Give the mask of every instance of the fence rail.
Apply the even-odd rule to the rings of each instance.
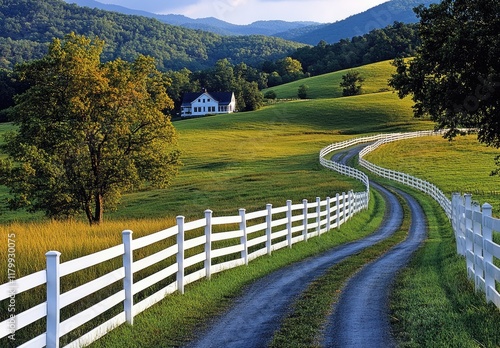
[[[265,210],[250,212],[240,208],[237,215],[215,217],[210,210],[205,211],[203,219],[187,222],[183,216],[177,217],[176,226],[133,240],[133,232],[129,230],[122,231],[122,244],[99,252],[60,264],[60,252],[50,250],[46,255],[46,269],[18,279],[13,283],[0,284],[0,301],[9,300],[15,288],[15,295],[31,291],[42,285],[46,286],[46,301],[26,310],[15,317],[15,330],[21,329],[41,319],[46,318],[46,331],[24,343],[19,347],[60,347],[60,338],[116,306],[122,306],[120,313],[82,335],[65,347],[80,347],[91,343],[123,323],[133,324],[134,316],[160,301],[167,295],[175,292],[184,293],[186,285],[204,278],[210,279],[213,274],[235,267],[244,265],[262,255],[270,255],[273,251],[283,248],[292,248],[293,244],[315,237],[339,227],[355,214],[368,207],[369,194],[368,190],[356,193],[352,191],[312,202],[305,200],[297,204],[287,201],[285,206],[277,207],[267,204]],[[61,294],[61,278],[110,261],[121,257],[121,267]],[[121,289],[80,312],[62,321],[61,310],[74,303],[109,286],[122,283]],[[328,161],[323,163],[345,174],[358,179],[369,185],[366,175],[355,169]],[[138,260],[134,260],[134,252],[173,239],[171,245]],[[134,282],[134,278],[140,271],[170,259],[176,259],[168,265],[142,279]],[[0,339],[4,339],[13,332],[12,318],[0,322]],[[134,304],[134,296],[163,282],[169,282],[154,293]]]
[[[487,203],[482,206],[482,212],[479,204],[473,204],[470,194],[461,195],[454,193],[451,201],[437,186],[426,181],[401,172],[391,170],[374,165],[363,158],[367,154],[384,144],[395,141],[423,136],[438,135],[442,132],[417,132],[390,134],[354,139],[347,141],[352,145],[376,141],[359,152],[359,162],[361,166],[380,176],[417,189],[429,195],[440,204],[447,216],[451,220],[457,246],[457,253],[466,258],[467,272],[469,278],[474,281],[476,291],[481,291],[485,293],[486,301],[494,303],[500,309],[500,268],[496,265],[500,263],[500,246],[493,241],[493,233],[500,233],[500,219],[492,218],[492,207]],[[322,157],[337,149],[337,144],[333,144],[321,151]]]

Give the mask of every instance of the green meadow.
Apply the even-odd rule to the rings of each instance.
[[[381,62],[355,68],[317,76],[266,89],[264,93],[272,89],[276,94],[278,99],[296,99],[299,86],[304,85],[308,85],[307,99],[321,99],[338,98],[342,96],[342,89],[340,85],[342,78],[348,71],[353,70],[359,72],[361,76],[365,78],[365,82],[362,89],[362,94],[369,94],[387,91],[391,90],[387,84],[387,82],[394,70],[390,60]]]
[[[437,136],[405,140],[384,145],[364,158],[381,166],[407,173],[428,181],[436,185],[446,194],[450,197],[455,192],[463,194],[470,193],[475,201],[481,204],[487,203],[491,204],[495,215],[500,215],[500,176],[489,175],[496,167],[494,159],[500,153],[498,149],[492,148],[479,143],[475,135],[457,136],[452,142]]]
[[[429,129],[431,124],[425,121],[417,121],[412,118],[409,100],[401,101],[390,92],[346,98],[338,98],[288,102],[269,106],[257,112],[239,113],[227,116],[218,116],[174,122],[178,131],[184,166],[172,187],[166,190],[141,192],[124,196],[123,203],[117,212],[109,215],[113,219],[127,217],[156,217],[162,214],[193,216],[199,216],[208,208],[219,214],[235,213],[240,206],[252,210],[261,209],[268,203],[283,205],[288,198],[294,201],[323,197],[354,188],[360,188],[359,184],[322,168],[318,162],[319,150],[333,142],[341,141],[362,134]]]
[[[8,211],[5,203],[0,203],[0,234],[16,233],[18,277],[43,269],[45,251],[60,250],[62,262],[121,243],[121,230],[133,229],[135,238],[172,226],[177,215],[184,215],[187,221],[202,218],[206,209],[214,210],[214,216],[237,215],[239,208],[246,208],[248,212],[263,209],[267,203],[282,207],[288,199],[298,202],[304,199],[313,200],[352,190],[362,190],[362,184],[321,167],[318,161],[319,151],[327,145],[355,137],[388,132],[401,132],[433,129],[433,123],[427,120],[417,120],[412,117],[411,100],[401,100],[386,86],[393,69],[389,61],[356,68],[366,78],[363,95],[341,98],[340,80],[345,71],[310,78],[274,88],[280,99],[295,98],[299,84],[309,85],[309,99],[274,103],[258,111],[177,121],[173,123],[178,132],[183,165],[171,186],[162,190],[148,190],[124,194],[117,210],[105,212],[105,223],[90,228],[83,218],[70,222],[47,221],[42,215]],[[219,274],[210,282],[199,282],[188,287],[186,294],[169,296],[163,302],[138,316],[134,327],[122,326],[97,342],[95,346],[120,347],[126,338],[129,347],[158,346],[161,337],[165,345],[177,346],[188,338],[193,330],[230,303],[230,299],[237,295],[243,285],[284,265],[319,252],[325,248],[368,234],[376,228],[383,203],[375,196],[368,211],[355,217],[336,235],[287,250],[257,260],[247,268],[240,268]],[[397,143],[385,146],[369,157],[373,162],[424,177],[449,192],[462,188],[482,192],[493,186],[483,184],[473,172],[447,165],[456,150],[474,159],[488,175],[492,154],[488,151],[480,151],[473,140],[455,150],[457,142],[440,147],[432,144],[424,145],[421,153],[413,153],[411,162],[400,149],[412,150],[421,140],[423,145],[427,139],[418,139],[408,145]],[[0,137],[15,128],[10,124],[0,124]],[[0,198],[7,198],[8,189],[0,185]],[[90,273],[77,281],[82,283],[93,278]],[[4,266],[0,271],[0,279],[7,279]],[[6,259],[6,249],[0,249],[0,259]],[[408,165],[421,156],[421,161],[414,164],[414,171]],[[434,173],[437,162],[441,169]]]

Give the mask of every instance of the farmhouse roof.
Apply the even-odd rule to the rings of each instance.
[[[206,94],[213,98],[216,101],[218,101],[219,105],[228,105],[230,104],[232,100],[233,92],[192,92],[188,93],[184,93],[183,100],[182,105],[189,104],[190,104],[203,94]]]

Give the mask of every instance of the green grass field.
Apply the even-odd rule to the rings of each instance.
[[[410,100],[399,100],[387,87],[386,82],[393,70],[388,61],[359,68],[366,80],[363,95],[339,99],[341,92],[338,84],[344,72],[334,73],[303,80],[276,88],[279,98],[293,98],[299,85],[304,83],[310,85],[310,100],[276,103],[255,112],[241,113],[178,121],[174,124],[179,133],[179,141],[184,165],[171,187],[163,190],[150,190],[125,194],[117,211],[105,213],[105,224],[91,228],[82,220],[69,223],[45,221],[42,215],[8,211],[4,203],[0,203],[0,234],[17,233],[18,277],[44,268],[44,254],[49,249],[61,251],[63,262],[119,243],[123,229],[134,229],[134,237],[145,235],[173,225],[176,215],[185,215],[188,221],[201,218],[205,209],[213,210],[215,216],[237,214],[238,208],[246,208],[248,212],[263,209],[267,202],[280,207],[289,199],[298,202],[305,198],[311,200],[362,187],[358,182],[322,168],[317,161],[320,149],[329,144],[354,137],[387,132],[402,132],[434,128],[430,121],[413,119]],[[102,346],[120,346],[125,337],[131,346],[145,346],[161,330],[166,338],[182,325],[184,331],[174,341],[187,338],[190,330],[212,314],[215,308],[236,294],[241,285],[263,275],[282,265],[314,253],[315,245],[309,245],[301,252],[295,250],[283,257],[286,261],[282,264],[274,257],[256,262],[250,278],[244,276],[249,269],[237,269],[217,275],[218,282],[200,282],[189,287],[186,296],[170,296],[161,304],[138,316],[135,327],[124,326],[110,335],[111,344]],[[488,187],[466,170],[456,170],[448,177],[445,163],[455,156],[450,147],[439,150],[436,145],[424,146],[422,160],[414,165],[419,171],[413,172],[448,190],[455,190],[455,184],[467,183],[467,189],[481,191]],[[403,156],[399,151],[398,142],[393,149],[384,147],[370,157],[373,162],[406,171],[407,160],[392,163]],[[472,141],[461,149],[465,159],[472,156],[486,169],[492,153],[478,149]],[[0,136],[15,128],[10,124],[0,124]],[[366,215],[352,220],[354,230],[367,219]],[[6,198],[8,190],[0,185],[0,198]],[[213,294],[210,300],[203,299],[208,287]],[[199,313],[182,322],[176,320],[192,313]],[[443,168],[433,174],[435,163],[443,164]],[[0,249],[0,259],[6,259],[6,249]],[[142,336],[138,331],[148,328],[153,330]],[[0,279],[6,279],[5,266],[0,272]],[[417,145],[407,145],[409,150]],[[351,231],[347,225],[345,231]]]
[[[387,82],[394,70],[390,61],[385,61],[366,66],[330,73],[296,81],[286,84],[269,88],[263,91],[264,93],[272,89],[277,95],[277,99],[296,99],[299,86],[304,84],[309,87],[307,99],[322,99],[337,98],[342,96],[342,89],[340,85],[342,78],[348,71],[353,70],[360,72],[361,76],[365,78],[365,82],[363,84],[362,93],[367,94],[381,92],[390,90]]]
[[[492,205],[497,216],[500,214],[500,176],[491,176],[490,174],[495,168],[495,156],[500,154],[499,150],[479,143],[475,135],[460,136],[451,142],[438,136],[412,139],[386,144],[365,157],[367,160],[387,168],[407,173],[430,182],[442,189],[450,198],[453,192],[463,193],[471,193],[474,200],[482,204],[487,202]]]

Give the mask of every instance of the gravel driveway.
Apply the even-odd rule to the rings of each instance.
[[[377,260],[367,265],[350,280],[341,295],[324,333],[324,347],[395,347],[396,345],[391,336],[388,305],[390,289],[398,271],[406,265],[412,254],[421,244],[426,237],[427,229],[425,215],[419,204],[408,194],[398,191],[403,196],[410,208],[412,217],[412,221],[407,239],[390,250]]]
[[[214,319],[209,328],[186,347],[243,348],[257,348],[266,347],[291,305],[313,280],[321,276],[331,267],[352,255],[388,237],[398,230],[403,220],[403,209],[396,196],[384,187],[372,183],[372,188],[378,190],[386,202],[385,218],[380,227],[371,235],[363,239],[336,247],[324,253],[283,268],[253,283],[247,287],[227,312]],[[418,204],[409,196],[405,194],[405,198],[409,203],[412,214],[412,232],[409,238],[376,261],[368,265],[355,277],[349,283],[340,300],[325,332],[324,346],[361,347],[387,347],[392,345],[387,315],[387,297],[395,273],[405,265],[411,254],[412,250],[416,249],[425,235],[425,222]],[[336,157],[343,162],[356,154],[360,147],[357,147]]]

